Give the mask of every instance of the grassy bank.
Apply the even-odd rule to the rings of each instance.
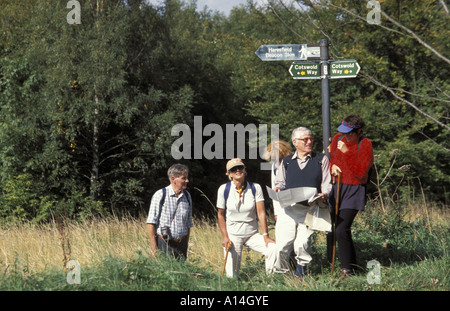
[[[308,276],[301,282],[296,281],[291,274],[265,275],[263,258],[255,252],[244,250],[240,279],[228,279],[221,276],[223,261],[220,232],[217,226],[201,219],[196,219],[192,233],[187,262],[179,262],[162,257],[150,259],[148,255],[148,239],[145,226],[145,218],[135,219],[106,218],[66,224],[63,231],[54,223],[41,225],[33,224],[6,224],[0,228],[0,290],[187,290],[198,291],[271,290],[280,291],[303,290],[373,290],[377,291],[450,290],[448,245],[450,228],[446,209],[438,208],[428,210],[426,216],[419,207],[400,211],[392,207],[384,213],[370,205],[365,212],[359,214],[353,226],[353,232],[361,273],[343,281],[330,277],[330,266],[327,262],[325,237],[324,233],[316,233],[311,240],[311,250],[313,257]],[[63,265],[69,258],[79,262],[81,269],[81,281],[79,285],[67,284],[67,270]],[[367,263],[373,259],[380,263],[380,284],[369,284]]]

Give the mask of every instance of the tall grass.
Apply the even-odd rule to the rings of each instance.
[[[131,258],[137,250],[145,250],[148,245],[148,239],[145,228],[145,220],[128,218],[120,220],[114,217],[73,223],[68,222],[65,229],[67,233],[66,238],[70,240],[71,250],[71,259],[76,259],[83,266],[94,265],[100,263],[104,257],[110,256],[120,258]],[[64,255],[61,249],[61,239],[56,222],[45,224],[23,223],[7,224],[2,227],[0,233],[1,248],[0,259],[1,266],[5,270],[14,263],[27,268],[29,272],[36,272],[51,268],[60,268],[64,266]]]
[[[77,286],[67,284],[64,255],[57,223],[39,224],[23,223],[5,224],[0,227],[0,289],[5,290],[68,290],[274,290],[449,290],[449,217],[447,209],[429,205],[426,214],[420,205],[403,208],[390,204],[384,205],[385,213],[374,204],[369,204],[366,211],[358,214],[353,227],[353,236],[356,244],[358,261],[361,267],[361,273],[344,281],[330,277],[330,268],[326,258],[326,241],[324,233],[316,233],[311,240],[311,251],[313,260],[309,268],[309,273],[303,282],[299,282],[289,274],[265,275],[263,258],[257,253],[244,249],[240,279],[228,279],[221,276],[223,261],[220,230],[216,224],[203,219],[195,219],[191,234],[187,262],[180,262],[163,257],[149,258],[149,245],[144,216],[139,218],[105,218],[66,223],[64,238],[70,240],[70,258],[78,261],[81,267],[81,284]],[[381,263],[382,281],[380,285],[369,285],[366,279],[367,270],[364,264],[374,259]]]

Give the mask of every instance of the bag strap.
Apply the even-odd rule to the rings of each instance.
[[[225,185],[224,195],[225,203],[225,207],[228,198],[231,187],[231,182],[229,182]],[[256,192],[256,189],[253,182],[248,182],[250,185],[253,196],[255,196]]]
[[[362,135],[359,140],[357,149],[359,152],[360,146],[362,142],[366,137],[363,135]],[[343,139],[344,138],[344,134],[343,134],[338,138],[337,143]],[[336,147],[337,149],[337,144]],[[334,156],[334,153],[333,154]]]
[[[161,210],[164,203],[165,203],[166,191],[166,187],[162,188],[162,197],[160,201],[160,210]],[[186,190],[182,190],[183,194],[187,197],[188,203],[192,209],[192,200],[190,195],[188,191]],[[171,224],[176,214],[177,208],[178,210],[178,205],[177,205],[175,210],[174,213],[171,218],[170,223]]]
[[[225,203],[225,207],[226,205],[226,204],[229,194],[231,186],[231,182],[229,182],[225,185],[224,195]]]
[[[291,154],[287,156],[282,160],[285,171],[287,171],[287,168],[290,162],[291,161],[294,154],[295,153],[291,153]]]
[[[160,209],[161,209],[165,201],[166,193],[166,188],[164,188],[166,187],[162,188],[162,197],[160,201]]]

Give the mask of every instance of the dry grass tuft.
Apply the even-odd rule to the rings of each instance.
[[[61,241],[61,230],[56,223],[40,224],[8,224],[0,226],[0,268],[3,273],[8,273],[12,268],[31,274],[52,268],[64,269],[65,262],[71,259],[77,260],[80,264],[81,268],[99,263],[106,257],[110,256],[128,261],[136,257],[139,251],[145,255],[149,255],[149,245],[145,221],[145,217],[120,219],[111,217],[74,223],[69,222],[65,224],[64,235],[68,241]],[[188,260],[197,262],[201,266],[208,267],[221,274],[224,257],[221,241],[221,235],[217,224],[212,224],[204,219],[194,219],[194,226],[191,231]],[[426,211],[417,207],[411,209],[406,218],[432,218],[432,222],[448,226],[449,215],[448,210],[429,205]],[[244,246],[242,266],[246,264],[244,258],[249,257],[252,261],[260,259],[260,254],[247,250]],[[69,258],[64,258],[62,242],[70,246]],[[323,237],[319,237],[322,242]]]
[[[121,219],[110,218],[106,219],[97,219],[80,223],[67,223],[65,229],[65,243],[70,245],[70,254],[64,253],[61,244],[61,232],[56,223],[51,223],[42,225],[32,224],[20,224],[8,225],[0,229],[0,265],[3,271],[7,271],[9,267],[14,265],[31,273],[40,271],[50,268],[64,268],[66,259],[75,259],[80,263],[81,267],[91,265],[101,261],[104,257],[109,255],[120,258],[130,258],[136,255],[136,251],[140,250],[146,252],[148,241],[145,229],[145,221],[133,219]],[[71,258],[63,258],[68,254]]]

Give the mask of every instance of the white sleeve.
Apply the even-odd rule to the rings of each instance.
[[[255,189],[256,190],[255,195],[255,202],[257,202],[264,201],[264,197],[263,192],[261,187],[258,183],[254,183]]]
[[[225,202],[224,193],[226,184],[224,184],[220,186],[217,193],[217,205],[216,203],[217,208],[222,209],[226,209]]]

